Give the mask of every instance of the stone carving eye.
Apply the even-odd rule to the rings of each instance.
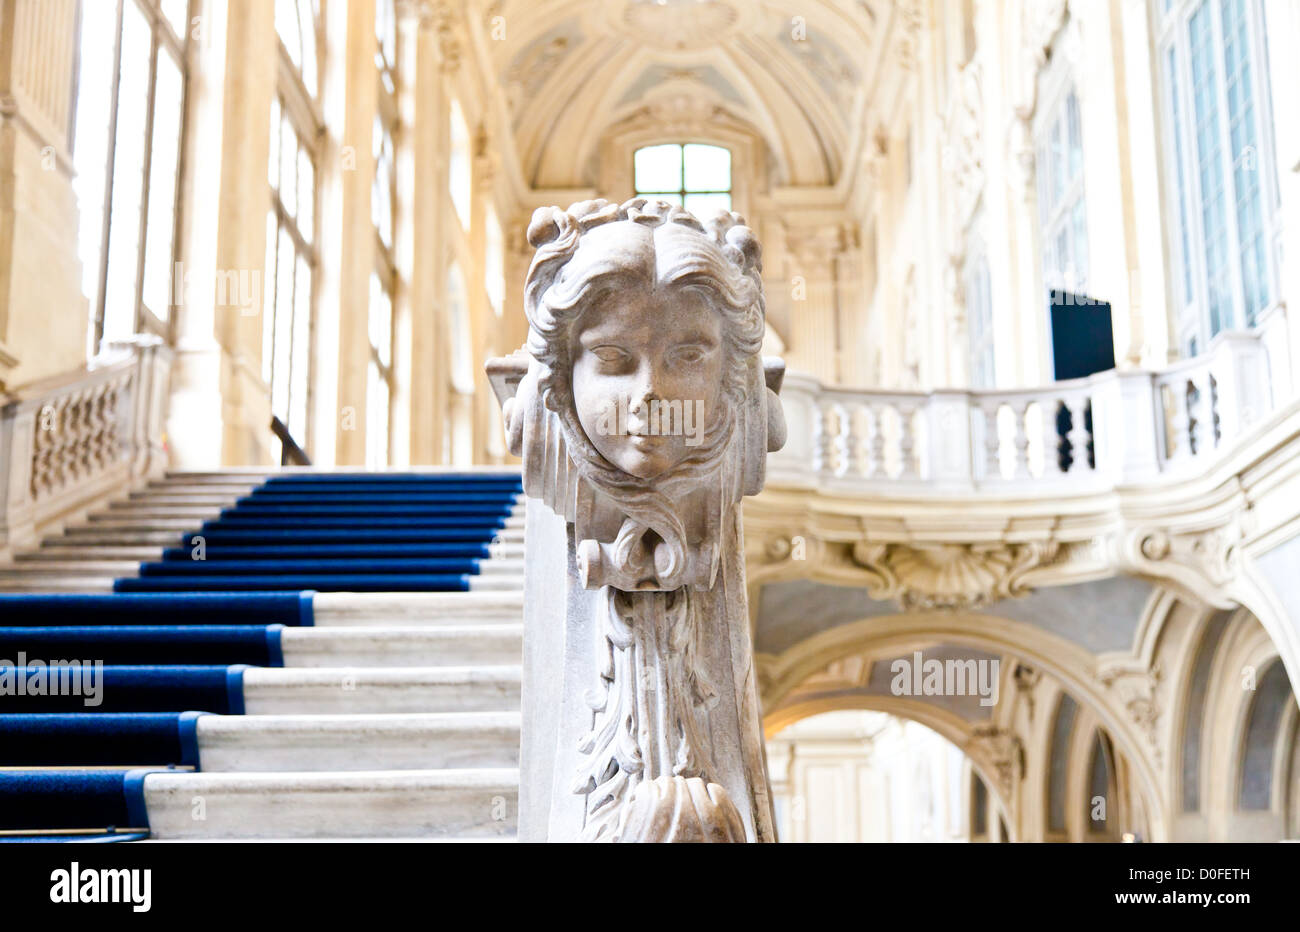
[[[588,350],[609,367],[614,367],[626,364],[631,358],[627,352],[615,345],[600,345]]]
[[[685,345],[675,348],[672,354],[672,362],[676,364],[693,365],[701,363],[707,354],[706,348],[698,345]]]

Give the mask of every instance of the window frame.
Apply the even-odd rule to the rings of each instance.
[[[312,167],[312,209],[310,241],[306,239],[301,228],[301,203],[292,217],[285,205],[278,177],[278,167],[283,158],[279,125],[268,147],[268,161],[275,155],[277,168],[277,184],[268,184],[270,200],[268,218],[275,217],[274,244],[268,243],[268,253],[275,257],[275,266],[264,270],[264,289],[263,314],[272,315],[264,321],[263,366],[274,414],[282,420],[295,442],[308,454],[312,448],[314,393],[312,370],[319,292],[321,153],[324,125],[319,102],[320,65],[323,42],[322,24],[316,4],[311,0],[300,0],[308,5],[312,20],[315,49],[317,97],[312,95],[300,69],[295,65],[283,39],[276,30],[278,61],[277,85],[273,100],[278,107],[281,122],[286,122]],[[300,258],[308,264],[307,341],[308,350],[303,360],[295,358],[293,342],[298,320],[296,267],[288,303],[291,317],[287,331],[290,342],[285,411],[275,410],[277,315],[279,311],[279,241],[282,231],[288,234],[293,245],[295,266]],[[295,372],[297,365],[306,365],[304,409],[304,422],[300,425],[293,423]]]
[[[1282,228],[1278,211],[1280,194],[1274,150],[1272,91],[1268,68],[1268,48],[1263,9],[1257,0],[1242,0],[1246,21],[1246,50],[1252,78],[1251,98],[1264,267],[1261,282],[1265,290],[1265,302],[1251,321],[1246,302],[1238,212],[1240,197],[1234,175],[1238,159],[1233,150],[1225,56],[1222,0],[1166,0],[1151,7],[1152,31],[1155,38],[1159,122],[1165,226],[1171,236],[1167,245],[1169,293],[1168,300],[1179,352],[1187,357],[1201,353],[1220,332],[1256,327],[1280,301],[1280,263]],[[1220,181],[1223,186],[1229,289],[1228,316],[1215,331],[1211,317],[1203,199],[1194,104],[1190,30],[1193,17],[1205,3],[1209,5],[1212,59],[1214,66],[1214,102],[1221,158]]]
[[[686,209],[686,200],[689,195],[726,195],[728,199],[728,210],[735,210],[735,186],[734,177],[735,153],[731,147],[710,141],[688,140],[673,140],[671,141],[647,142],[636,146],[631,150],[632,164],[631,173],[633,192],[635,196],[653,197],[678,197],[680,206]],[[659,190],[643,189],[637,184],[636,169],[636,154],[643,150],[664,146],[677,146],[679,159],[680,184],[678,190]],[[685,149],[689,145],[705,146],[726,151],[728,155],[729,186],[725,189],[687,189],[686,172],[687,161]]]
[[[1072,19],[1067,19],[1054,40],[1048,59],[1039,75],[1038,103],[1032,129],[1036,183],[1038,238],[1040,249],[1038,273],[1049,307],[1052,292],[1085,293],[1091,279],[1092,252],[1090,245],[1082,100],[1066,44],[1074,40]],[[1058,273],[1060,258],[1049,268],[1049,256],[1055,256],[1055,243],[1062,233],[1067,233],[1070,255]],[[1077,172],[1071,170],[1071,100],[1077,117],[1079,166]],[[1064,184],[1059,196],[1053,200],[1047,194],[1054,193],[1059,157],[1065,160]],[[1082,238],[1078,236],[1073,217],[1080,208],[1083,212]],[[1053,136],[1060,131],[1060,156],[1053,148]],[[1072,281],[1067,277],[1071,270],[1075,273]]]
[[[188,110],[190,87],[189,30],[177,37],[159,0],[115,0],[115,25],[108,127],[101,209],[96,293],[92,313],[92,348],[96,353],[102,349],[106,319],[109,261],[112,229],[114,188],[117,180],[118,130],[121,101],[123,34],[127,4],[133,4],[149,26],[150,44],[142,153],[140,198],[136,246],[135,288],[132,333],[148,332],[174,343],[175,319],[171,311],[184,296],[175,294],[175,265],[180,253],[183,201],[182,193],[186,175],[185,142],[189,130]],[[181,89],[172,213],[171,247],[169,252],[166,318],[144,304],[145,266],[147,256],[159,55],[161,50],[172,57],[180,75]],[[186,24],[190,22],[192,3],[186,0]],[[75,106],[72,117],[74,132],[77,118]]]
[[[388,362],[384,363],[381,348],[368,336],[368,363],[367,392],[372,372],[387,388],[385,436],[383,462],[371,462],[370,446],[367,442],[367,465],[373,468],[391,465],[393,452],[393,404],[398,390],[394,355],[395,343],[396,308],[400,274],[397,262],[397,210],[396,155],[401,127],[398,104],[400,42],[397,33],[397,15],[393,0],[377,0],[375,38],[376,44],[375,61],[378,74],[375,122],[372,132],[376,134],[379,151],[375,152],[375,172],[371,186],[372,205],[371,218],[375,241],[373,273],[388,304],[386,347]],[[388,243],[384,238],[374,206],[381,189],[380,164],[387,166]],[[386,38],[382,33],[385,26],[391,27],[391,57],[385,51]],[[377,310],[372,304],[367,310],[368,319]]]

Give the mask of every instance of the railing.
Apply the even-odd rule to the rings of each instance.
[[[270,425],[271,432],[281,442],[281,466],[312,466],[310,458],[293,437],[286,424],[277,416],[273,415]]]
[[[1257,330],[1219,334],[1207,353],[1158,371],[1118,370],[1029,390],[868,391],[825,387],[807,375],[788,373],[781,394],[789,430],[787,446],[769,458],[768,485],[857,487],[910,494],[995,490],[1016,494],[1110,487],[1201,467],[1292,395],[1284,312],[1280,307]]]
[[[129,483],[162,472],[167,460],[162,437],[171,351],[157,338],[143,336],[114,344],[79,371],[26,386],[0,399],[0,553],[32,546],[51,526]]]

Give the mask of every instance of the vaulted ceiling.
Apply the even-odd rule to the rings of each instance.
[[[834,185],[862,138],[865,106],[897,16],[894,0],[501,0],[493,6],[506,25],[503,41],[488,42],[497,76],[505,92],[523,178],[534,188],[593,186],[600,141],[612,126],[682,110],[707,113],[747,129],[764,142],[770,182],[776,185]]]

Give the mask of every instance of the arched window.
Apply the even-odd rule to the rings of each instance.
[[[83,268],[83,288],[92,306],[92,347],[145,329],[167,336],[170,307],[182,300],[183,277],[175,274],[177,199],[180,182],[184,103],[188,69],[186,55],[188,8],[185,0],[103,0],[82,5],[75,145],[76,188],[81,214],[79,250]]]
[[[1066,810],[1070,744],[1078,708],[1076,701],[1069,694],[1063,694],[1058,704],[1052,730],[1048,771],[1047,805],[1047,828],[1049,833],[1061,834],[1067,831]]]
[[[317,256],[318,146],[321,124],[316,96],[319,29],[316,6],[312,0],[276,0],[275,23],[281,54],[293,67],[283,69],[271,110],[268,180],[273,194],[267,224],[265,305],[263,309],[263,377],[270,386],[272,411],[302,448],[310,450],[308,430],[312,320],[314,315]]]
[[[1241,752],[1237,804],[1239,809],[1259,811],[1272,809],[1274,793],[1274,776],[1278,769],[1275,758],[1286,749],[1280,728],[1288,705],[1296,701],[1284,667],[1280,660],[1275,660],[1260,677],[1251,700]]]
[[[1157,15],[1166,124],[1165,167],[1175,202],[1169,227],[1177,232],[1171,245],[1175,268],[1172,281],[1180,347],[1187,355],[1197,354],[1220,330],[1254,326],[1260,314],[1276,299],[1276,270],[1280,253],[1279,225],[1276,221],[1278,191],[1269,130],[1271,121],[1264,12],[1258,0],[1163,0]]]
[[[730,210],[732,202],[732,158],[729,149],[712,145],[689,143],[656,145],[640,148],[634,152],[634,193],[656,197],[683,206],[697,216],[708,216],[719,210]]]
[[[1113,809],[1115,802],[1113,798],[1114,774],[1112,751],[1109,739],[1099,729],[1095,734],[1090,756],[1088,775],[1088,797],[1086,801],[1085,820],[1089,833],[1096,835],[1111,835],[1115,833],[1116,813]]]
[[[1035,121],[1036,173],[1044,286],[1051,292],[1086,293],[1090,272],[1084,185],[1084,140],[1080,105],[1074,82],[1068,45],[1075,37],[1067,23],[1054,44],[1048,63],[1039,79],[1039,111]]]

